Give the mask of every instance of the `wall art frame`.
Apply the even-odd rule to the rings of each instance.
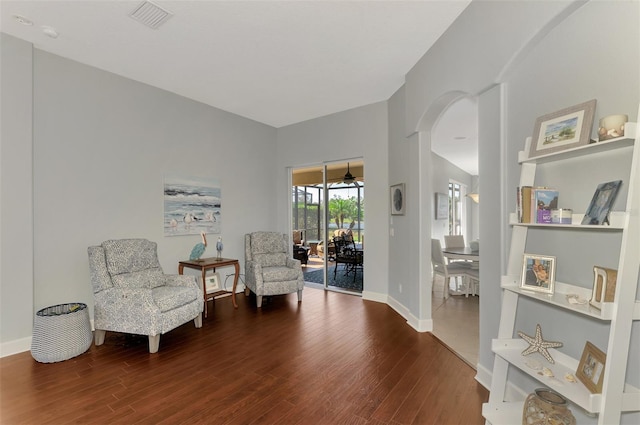
[[[606,354],[599,349],[593,344],[587,340],[576,373],[576,377],[580,380],[591,393],[601,393],[602,391],[606,360]]]
[[[549,294],[554,294],[556,261],[556,257],[524,253],[523,258],[523,264],[520,285],[521,289]]]
[[[435,216],[436,220],[443,219],[448,219],[449,213],[449,199],[448,195],[444,193],[440,193],[436,192],[435,195]]]
[[[390,205],[391,215],[405,215],[406,206],[405,183],[401,183],[390,186]]]
[[[529,153],[529,158],[532,158],[573,148],[589,144],[591,140],[591,132],[594,119],[596,104],[596,98],[592,100],[573,106],[539,117],[535,122],[534,131]]]

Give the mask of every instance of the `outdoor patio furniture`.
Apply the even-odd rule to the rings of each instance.
[[[335,280],[339,264],[344,264],[345,276],[353,272],[353,278],[355,283],[358,270],[363,271],[363,252],[361,249],[357,249],[353,239],[346,236],[334,236],[333,241],[335,248],[335,256],[334,279]]]
[[[309,248],[307,247],[300,246],[294,244],[293,247],[293,258],[298,260],[300,261],[302,265],[306,265],[308,262],[309,252],[308,254]]]

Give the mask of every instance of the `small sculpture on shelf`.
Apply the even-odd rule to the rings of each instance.
[[[547,348],[553,348],[562,347],[564,343],[552,341],[545,341],[542,336],[540,324],[537,324],[535,337],[529,336],[518,330],[518,335],[522,338],[529,343],[529,347],[522,352],[522,355],[525,356],[531,354],[535,352],[539,352],[548,361],[554,365],[555,362],[549,353]]]
[[[219,260],[223,259],[222,258],[223,245],[221,237],[218,237],[217,244],[216,242],[217,257],[215,257]]]
[[[205,232],[201,232],[201,234],[202,242],[195,245],[192,250],[190,256],[190,260],[199,260],[204,253],[206,249],[207,243],[206,238],[206,234]]]

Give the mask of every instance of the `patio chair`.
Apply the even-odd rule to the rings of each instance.
[[[195,276],[164,274],[157,258],[157,244],[145,239],[107,240],[100,245],[88,247],[90,276],[94,294],[94,310],[95,346],[104,344],[106,331],[143,335],[148,335],[150,353],[157,353],[161,335],[193,319],[197,329],[202,326],[203,297]]]
[[[339,264],[341,263],[345,265],[345,276],[352,272],[353,274],[353,280],[355,283],[358,270],[363,271],[363,251],[357,249],[353,239],[346,236],[334,236],[333,241],[335,248],[335,256],[334,279],[335,281]]]

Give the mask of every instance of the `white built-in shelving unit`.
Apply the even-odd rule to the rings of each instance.
[[[640,390],[624,382],[630,347],[630,337],[633,321],[640,321],[640,302],[636,301],[636,294],[640,261],[640,140],[640,133],[637,123],[627,123],[624,137],[609,140],[528,159],[528,149],[519,153],[518,159],[521,166],[520,186],[534,186],[537,164],[561,161],[585,155],[594,155],[611,150],[626,149],[633,153],[629,173],[629,181],[623,182],[623,190],[627,191],[626,211],[611,212],[609,225],[580,225],[584,213],[572,215],[572,224],[547,224],[519,223],[515,214],[511,214],[509,224],[513,227],[507,272],[500,280],[503,293],[498,338],[492,341],[492,350],[495,354],[489,402],[483,405],[483,416],[492,425],[522,423],[523,401],[505,401],[509,367],[518,369],[542,386],[548,387],[561,394],[572,403],[598,418],[598,424],[620,424],[621,412],[640,411]],[[577,232],[616,232],[621,234],[615,301],[603,303],[601,310],[586,304],[570,304],[566,295],[574,294],[585,300],[591,299],[591,288],[589,283],[584,284],[556,282],[553,295],[527,291],[520,288],[523,255],[525,251],[528,233],[541,228],[570,230]],[[549,350],[556,363],[544,363],[557,379],[552,379],[531,368],[527,363],[530,358],[521,354],[529,345],[513,333],[520,296],[534,301],[534,305],[544,304],[570,315],[585,315],[606,324],[609,328],[603,389],[601,394],[593,394],[579,381],[571,383],[562,378],[567,374],[575,375],[580,360],[553,349]],[[637,118],[640,122],[640,107]],[[527,140],[525,147],[532,142]]]

